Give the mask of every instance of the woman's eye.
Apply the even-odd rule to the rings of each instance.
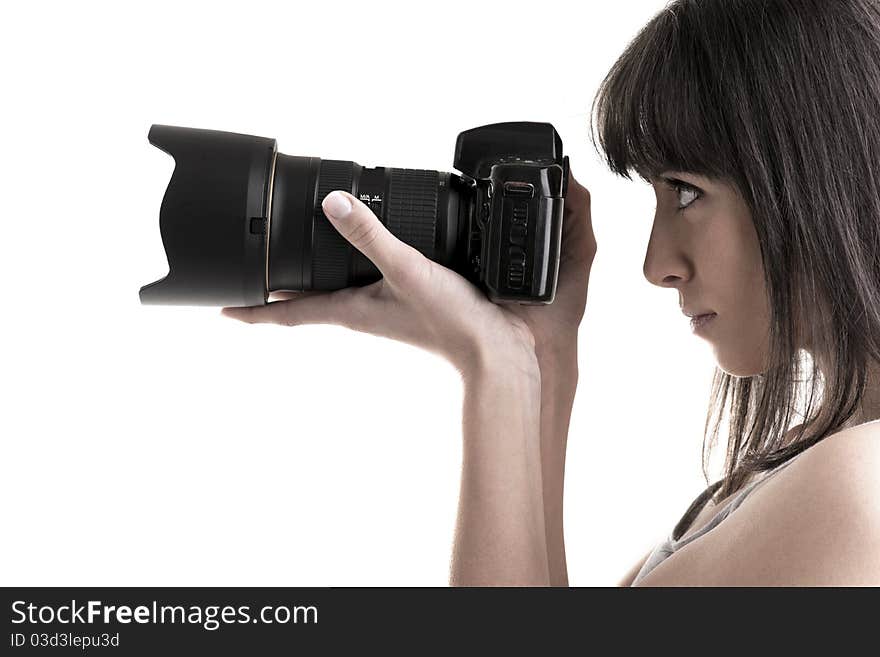
[[[668,187],[677,195],[678,209],[681,210],[685,209],[702,196],[702,192],[697,188],[682,181],[669,178],[666,182]]]
[[[676,189],[678,195],[679,209],[683,209],[687,207],[692,203],[699,198],[699,192],[691,188],[678,186]]]

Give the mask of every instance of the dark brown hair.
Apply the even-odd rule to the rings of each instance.
[[[854,416],[864,394],[869,368],[880,359],[880,0],[677,0],[658,13],[627,47],[601,85],[593,105],[593,139],[614,172],[631,180],[631,171],[646,180],[663,170],[682,170],[726,181],[737,189],[750,208],[761,249],[771,314],[770,351],[766,372],[750,377],[735,377],[716,367],[703,442],[703,472],[708,482],[707,465],[723,416],[728,415],[728,443],[723,479],[713,485],[720,499],[736,491],[751,473],[773,468],[847,425]],[[792,428],[796,415],[804,422]]]

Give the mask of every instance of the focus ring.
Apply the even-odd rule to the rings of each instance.
[[[351,161],[321,160],[313,220],[312,265],[312,290],[336,290],[348,286],[349,263],[351,245],[338,233],[324,213],[321,204],[325,196],[334,190],[340,189],[350,193],[352,189],[354,163]]]
[[[433,259],[435,254],[435,240],[439,186],[438,172],[430,170],[391,168],[389,198],[387,206],[387,225],[389,230],[401,240],[414,247],[427,257]]]

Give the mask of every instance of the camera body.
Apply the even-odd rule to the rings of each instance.
[[[562,140],[549,123],[516,122],[487,125],[460,133],[456,143],[454,165],[462,174],[428,170],[384,167],[366,168],[354,162],[279,154],[275,139],[227,132],[153,124],[148,141],[173,157],[176,165],[160,208],[160,228],[170,270],[164,278],[140,288],[142,304],[247,306],[265,304],[272,290],[331,290],[367,284],[381,278],[375,266],[340,235],[325,216],[320,202],[331,190],[345,189],[369,206],[391,232],[429,258],[457,272],[484,290],[491,301],[533,304],[551,304],[555,295],[560,256],[563,209],[569,173],[568,158],[562,155]]]
[[[553,302],[558,273],[563,211],[569,175],[569,158],[562,155],[562,140],[551,124],[519,122],[488,125],[465,131],[458,136],[453,167],[464,175],[463,179],[474,188],[467,259],[470,269],[467,277],[482,287],[492,301],[544,304]]]

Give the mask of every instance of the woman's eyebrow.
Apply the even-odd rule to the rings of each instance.
[[[656,179],[665,182],[670,185],[675,186],[692,187],[698,187],[695,184],[676,177],[670,176],[657,176]]]
[[[705,179],[705,176],[701,176],[698,174],[689,174],[685,172],[669,172],[668,175],[659,174],[655,176],[655,180],[666,182],[668,184],[674,186],[681,186],[687,188],[694,188],[702,191],[705,186],[701,181],[693,182],[685,180],[679,177],[681,175],[689,175],[697,178],[701,178]]]

